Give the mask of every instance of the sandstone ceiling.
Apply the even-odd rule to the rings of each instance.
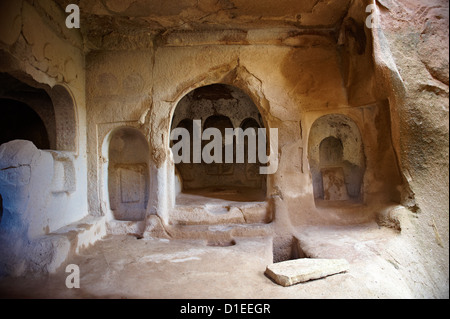
[[[134,41],[141,41],[150,35],[167,34],[173,32],[178,32],[222,30],[241,30],[287,28],[309,32],[334,29],[338,26],[347,12],[352,0],[187,0],[56,0],[63,9],[70,3],[75,3],[79,5],[81,14],[81,27],[83,35],[89,40],[91,46],[105,46],[105,42],[121,42],[118,38],[128,37],[128,41],[134,37]]]

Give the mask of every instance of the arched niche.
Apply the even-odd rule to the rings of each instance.
[[[122,127],[116,129],[110,133],[109,142],[107,150],[108,156],[108,183],[109,205],[115,219],[135,221],[144,219],[146,212],[148,203],[150,182],[149,177],[149,148],[148,143],[143,134],[137,129],[130,127]]]
[[[243,128],[242,124],[247,128],[264,128],[262,117],[258,109],[249,96],[241,90],[233,86],[222,84],[213,84],[195,89],[183,97],[177,105],[172,118],[171,131],[176,128],[185,128],[190,134],[190,163],[179,163],[175,166],[181,180],[183,192],[194,192],[203,190],[213,197],[215,192],[223,192],[250,193],[248,200],[258,198],[258,200],[265,199],[266,186],[264,177],[257,178],[261,164],[255,162],[252,166],[247,165],[247,156],[244,156],[246,163],[235,163],[235,153],[233,153],[233,163],[225,163],[225,129]],[[220,131],[222,138],[222,163],[205,163],[202,158],[201,163],[193,163],[193,135],[192,131],[195,127],[194,120],[201,121],[201,133],[208,129],[215,128]],[[201,140],[202,150],[212,140]],[[179,141],[171,141],[171,146]],[[237,151],[234,146],[233,152]]]
[[[353,120],[346,116],[341,114],[330,114],[321,117],[314,122],[309,133],[308,148],[308,157],[312,176],[314,196],[316,200],[335,201],[343,201],[347,200],[356,201],[362,200],[363,179],[365,170],[365,160],[363,143],[359,129],[357,125]]]
[[[19,102],[27,106],[38,115],[44,126],[47,133],[48,141],[48,145],[35,145],[39,148],[49,149],[61,151],[69,151],[76,152],[77,148],[77,127],[75,106],[73,98],[68,89],[61,85],[56,85],[52,88],[46,85],[38,83],[31,78],[22,74],[13,76],[8,73],[0,73],[0,98],[6,101],[14,101]],[[6,113],[6,108],[0,108],[0,113],[4,120],[9,117]],[[26,139],[35,142],[33,139]]]
[[[63,151],[70,151],[77,152],[77,129],[76,110],[73,97],[66,87],[60,85],[56,85],[48,92],[53,102],[55,117],[56,143],[56,149]]]
[[[0,145],[7,142],[18,139],[31,141],[38,149],[50,149],[50,144],[49,135],[46,126],[39,115],[30,107],[26,104],[15,100],[0,98]]]

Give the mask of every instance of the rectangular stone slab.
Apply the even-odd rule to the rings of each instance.
[[[267,266],[265,273],[266,275],[280,285],[285,286],[290,286],[299,283],[321,278],[335,274],[345,272],[349,270],[349,263],[344,259],[324,259],[302,258],[272,264]]]

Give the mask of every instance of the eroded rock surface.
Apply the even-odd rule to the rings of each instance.
[[[317,279],[344,272],[349,271],[349,263],[343,259],[318,259],[302,258],[300,259],[285,261],[277,263],[267,266],[265,274],[279,284],[286,287],[311,280]]]

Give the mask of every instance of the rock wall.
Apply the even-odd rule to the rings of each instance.
[[[105,49],[92,50],[87,57],[88,134],[97,138],[88,140],[88,153],[98,155],[89,157],[89,200],[91,212],[98,215],[110,214],[106,183],[108,156],[108,134],[117,127],[126,126],[138,129],[148,139],[151,157],[149,162],[151,179],[147,214],[157,214],[168,223],[168,211],[173,207],[177,186],[169,139],[171,126],[177,106],[187,94],[197,88],[218,83],[233,86],[247,94],[256,106],[266,127],[278,129],[278,170],[267,178],[267,199],[282,196],[293,225],[330,222],[346,223],[371,219],[377,212],[377,205],[348,217],[331,216],[316,210],[311,172],[314,168],[309,152],[310,130],[316,120],[322,116],[333,114],[347,116],[353,121],[361,135],[361,157],[352,178],[359,181],[346,183],[353,197],[359,197],[365,203],[383,202],[385,206],[400,201],[402,182],[396,154],[391,141],[391,112],[387,97],[378,98],[375,88],[376,79],[371,30],[364,25],[367,15],[362,2],[351,6],[336,40],[331,34],[314,35],[310,34],[291,36],[278,30],[267,30],[264,35],[266,40],[261,42],[262,33],[250,32],[238,33],[221,31],[179,32],[175,31],[152,43],[150,47],[126,50],[121,45],[114,49],[107,45]],[[284,40],[269,41],[273,37]],[[225,32],[228,43],[223,42]]]
[[[0,273],[20,275],[30,271],[38,273],[52,271],[63,261],[71,245],[68,241],[54,240],[47,236],[70,224],[80,220],[88,215],[86,192],[87,171],[86,166],[86,121],[84,61],[81,33],[76,30],[70,30],[65,27],[65,14],[56,3],[49,1],[30,2],[26,1],[1,1],[0,6],[0,70],[2,81],[0,97],[23,103],[35,111],[43,121],[46,130],[49,134],[49,150],[39,150],[30,142],[17,140],[1,145],[0,166],[1,164],[0,191],[3,202],[3,215],[0,223],[2,255],[0,262]]]
[[[40,116],[49,135],[49,150],[40,150],[22,140],[1,145],[0,213],[3,241],[10,240],[9,234],[22,240],[4,245],[3,270],[8,273],[15,268],[24,272],[34,264],[44,269],[46,261],[38,260],[39,249],[21,249],[35,238],[45,239],[39,246],[47,253],[69,250],[70,241],[46,241],[49,235],[86,217],[98,218],[99,228],[108,219],[110,230],[118,220],[139,221],[138,225],[127,222],[126,227],[151,228],[158,216],[164,226],[170,224],[170,211],[181,188],[170,147],[170,133],[173,120],[178,121],[176,111],[190,93],[212,84],[224,84],[243,92],[255,106],[264,127],[278,130],[276,144],[269,144],[277,170],[265,178],[266,200],[273,211],[273,228],[279,236],[289,235],[295,227],[307,225],[348,225],[377,221],[383,225],[392,225],[418,249],[420,257],[427,261],[414,275],[429,279],[433,288],[422,287],[426,296],[448,295],[448,3],[442,0],[316,1],[296,2],[295,7],[302,14],[291,16],[289,1],[268,3],[265,11],[252,1],[185,2],[177,7],[174,2],[148,7],[141,1],[79,1],[83,11],[82,30],[65,28],[61,1],[1,1],[0,8],[0,98],[26,103]],[[405,206],[403,219],[398,217],[392,207]],[[62,258],[46,255],[54,268]],[[31,99],[31,93],[45,92],[45,99]],[[401,227],[404,219],[412,223],[414,228]],[[366,11],[367,5],[374,5],[372,13]],[[406,256],[405,262],[412,263],[417,261]]]
[[[377,28],[373,28],[378,79],[378,95],[387,95],[391,109],[393,132],[393,144],[399,159],[403,178],[406,182],[402,202],[413,211],[414,226],[409,235],[411,240],[419,249],[423,266],[418,275],[428,279],[425,290],[432,288],[435,295],[448,296],[448,263],[449,259],[448,250],[449,218],[448,149],[449,119],[448,115],[449,99],[448,75],[449,65],[449,37],[448,33],[449,9],[447,1],[422,1],[403,0],[399,1],[378,1],[379,23]]]
[[[265,186],[265,176],[259,173],[259,168],[262,164],[258,158],[258,151],[256,146],[258,142],[258,128],[264,128],[264,124],[256,106],[246,94],[231,86],[217,84],[199,88],[186,95],[178,104],[172,119],[171,130],[180,127],[187,129],[190,135],[190,145],[181,151],[190,152],[189,163],[179,163],[176,167],[176,173],[181,175],[183,190],[211,187],[240,188],[251,188],[260,189],[263,195]],[[194,163],[194,121],[200,121],[195,128],[202,135],[207,128],[218,128],[221,133],[221,137],[212,137],[201,142],[202,152],[204,148],[220,138],[220,163],[214,163],[206,164],[204,160],[199,163]],[[231,152],[226,145],[226,128],[234,130],[240,128],[244,130],[248,128],[254,129],[254,135],[242,140],[240,136],[232,140]],[[255,159],[254,163],[249,163],[248,156],[248,143],[254,143]],[[231,154],[233,163],[226,163],[227,153]],[[179,136],[176,141],[170,143],[176,145],[183,142]],[[264,142],[264,148],[268,143]]]

